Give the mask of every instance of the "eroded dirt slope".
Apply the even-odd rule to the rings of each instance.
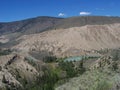
[[[12,48],[16,49],[29,52],[30,51],[39,51],[46,50],[50,52],[52,52],[56,55],[64,55],[62,54],[70,55],[79,54],[79,51],[84,50],[90,50],[94,49],[99,50],[97,49],[112,48],[116,48],[120,47],[120,24],[108,24],[104,25],[88,25],[80,27],[74,27],[66,29],[53,30],[44,32],[42,33],[37,34],[25,35],[19,38],[18,40],[22,41],[17,45]]]

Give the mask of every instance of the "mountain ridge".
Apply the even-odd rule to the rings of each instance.
[[[19,32],[23,34],[27,34],[40,33],[42,31],[50,30],[53,29],[66,28],[75,27],[82,26],[86,25],[105,24],[120,23],[120,17],[115,17],[99,16],[82,16],[76,17],[64,18],[52,17],[46,16],[42,16],[40,17],[33,18],[17,21],[13,22],[3,23],[1,21],[0,26],[0,35],[5,34],[14,33]]]

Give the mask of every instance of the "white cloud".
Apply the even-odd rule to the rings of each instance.
[[[60,13],[59,12],[58,16],[62,17],[66,15],[64,13]]]
[[[90,12],[80,12],[80,15],[90,15],[92,13]]]

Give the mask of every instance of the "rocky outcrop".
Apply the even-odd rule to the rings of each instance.
[[[15,90],[19,90],[16,88],[20,88],[18,89],[21,90],[19,89],[24,87],[22,86],[23,84],[19,81],[22,80],[27,80],[31,81],[34,80],[32,81],[36,80],[36,78],[40,73],[39,74],[35,67],[31,66],[33,65],[31,64],[25,59],[24,55],[16,54],[9,54],[11,55],[0,56],[0,88],[10,88],[8,89],[12,88],[12,90],[14,89]]]

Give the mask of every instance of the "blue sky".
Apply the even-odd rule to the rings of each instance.
[[[33,17],[42,16],[46,16],[63,17],[79,16],[84,15],[92,15],[109,16],[120,16],[120,0],[0,0],[0,22],[8,22],[13,21],[20,20]]]

